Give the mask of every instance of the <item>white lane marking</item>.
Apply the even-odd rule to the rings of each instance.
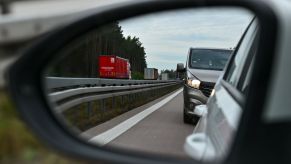
[[[113,140],[128,130],[143,119],[152,113],[160,108],[175,97],[181,92],[182,92],[183,89],[180,89],[174,93],[166,98],[150,107],[139,113],[121,123],[111,129],[108,130],[96,136],[89,139],[89,142],[99,144],[97,145],[101,145],[101,146],[106,144]]]

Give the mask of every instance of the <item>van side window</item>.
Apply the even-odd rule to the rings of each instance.
[[[229,68],[225,74],[224,79],[224,80],[232,85],[232,86],[237,87],[239,81],[243,70],[244,68],[245,62],[251,50],[251,48],[255,38],[257,29],[257,22],[253,22],[249,27],[244,37],[235,54],[234,55],[233,59],[230,61]]]

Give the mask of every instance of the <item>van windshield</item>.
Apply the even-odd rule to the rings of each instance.
[[[233,50],[210,49],[192,49],[190,58],[189,63],[190,68],[198,69],[217,70],[223,70]]]

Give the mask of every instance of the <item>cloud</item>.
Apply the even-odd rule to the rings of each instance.
[[[120,22],[124,35],[126,36],[130,35],[139,37],[145,48],[147,55],[147,62],[149,67],[155,67],[159,69],[176,69],[176,63],[180,62],[185,63],[187,54],[190,47],[207,47],[226,48],[235,47],[242,34],[253,17],[251,13],[245,10],[237,8],[206,8],[204,9],[189,9],[185,10],[164,12],[146,15],[127,20]]]

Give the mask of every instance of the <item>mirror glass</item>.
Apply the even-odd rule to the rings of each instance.
[[[231,85],[236,88],[244,64],[246,51],[253,47],[251,43],[255,35],[256,27],[249,28],[252,33],[243,35],[255,17],[252,13],[242,8],[216,7],[214,8],[202,8],[174,10],[149,14],[118,21],[93,29],[69,42],[63,48],[56,52],[56,58],[47,67],[43,75],[44,87],[46,91],[47,98],[53,112],[60,122],[73,134],[90,143],[100,146],[123,149],[132,151],[185,159],[190,158],[195,158],[199,160],[220,159],[226,155],[243,109],[220,85],[214,89],[217,80],[222,79],[223,72],[227,70]],[[241,37],[249,40],[239,44]],[[230,62],[231,56],[235,56],[234,60]],[[179,71],[176,69],[179,62],[179,67]],[[230,69],[225,69],[227,64]]]

